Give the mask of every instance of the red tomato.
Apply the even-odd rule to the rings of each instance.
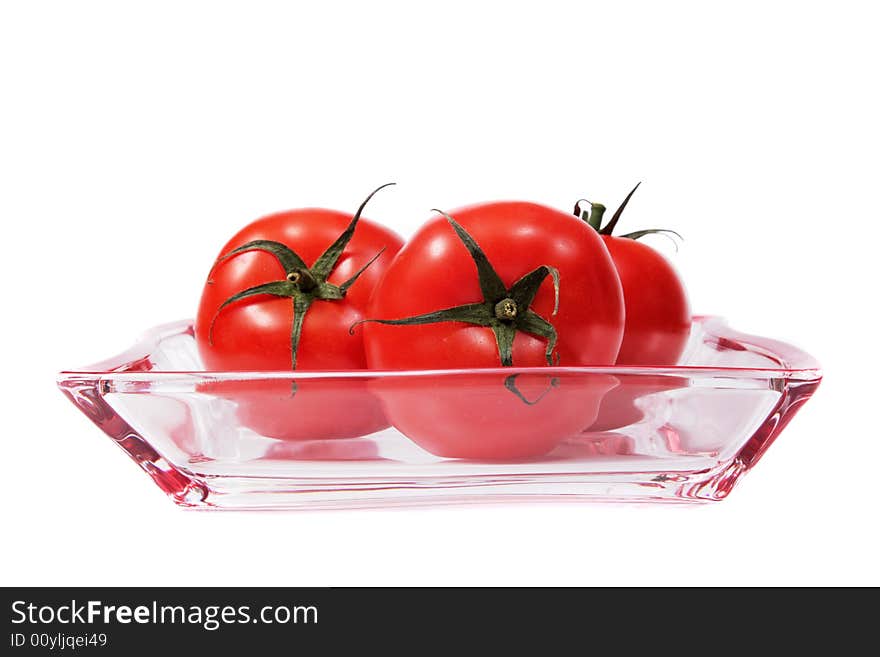
[[[626,311],[626,319],[624,337],[616,363],[622,366],[669,366],[677,364],[689,337],[691,322],[690,309],[683,284],[668,261],[654,249],[631,238],[601,235],[615,263],[623,288]],[[597,420],[589,430],[598,431],[625,426],[641,420],[644,415],[635,402],[643,396],[682,387],[683,378],[677,377],[648,377],[642,375],[635,377],[623,377],[620,385],[604,399]]]
[[[623,366],[670,366],[678,363],[689,337],[691,324],[691,313],[684,285],[672,266],[660,253],[637,240],[645,235],[660,232],[674,232],[661,229],[641,230],[618,237],[611,235],[638,184],[624,200],[606,226],[600,226],[605,206],[592,202],[590,212],[581,213],[577,204],[574,212],[600,233],[617,269],[623,289],[626,312],[624,338],[615,364]],[[639,422],[644,415],[637,402],[640,398],[687,385],[686,378],[662,376],[624,376],[619,377],[619,386],[604,398],[597,418],[589,431],[605,431]]]
[[[675,365],[682,354],[690,333],[691,315],[684,285],[671,265],[661,254],[650,247],[637,241],[642,236],[658,232],[673,232],[660,229],[642,230],[618,237],[611,235],[624,209],[638,186],[638,184],[626,198],[605,227],[599,227],[605,207],[600,204],[591,204],[591,213],[582,215],[577,205],[575,211],[600,233],[617,269],[623,290],[626,312],[624,336],[616,364],[634,366],[660,366]]]
[[[585,225],[554,209],[526,202],[498,202],[467,207],[429,220],[396,256],[376,290],[363,331],[368,365],[380,369],[433,369],[548,366],[549,361],[564,366],[613,364],[623,333],[623,298],[616,270],[599,236]],[[502,374],[474,375],[457,386],[439,379],[434,386],[415,380],[383,381],[377,388],[392,424],[427,450],[442,456],[483,459],[528,457],[544,454],[564,438],[578,432],[595,418],[597,400],[610,386],[605,378],[585,381],[528,372],[516,378]],[[558,274],[558,312],[554,280]]]
[[[656,366],[675,365],[683,352],[689,336],[691,321],[691,315],[685,288],[672,266],[659,252],[633,239],[603,235],[603,239],[618,271],[623,289],[626,317],[624,335],[617,361],[618,365],[647,365]]]
[[[223,249],[204,288],[195,325],[195,336],[201,357],[209,370],[253,371],[260,370],[349,370],[366,368],[362,336],[350,334],[349,327],[364,317],[370,294],[403,242],[395,233],[380,225],[359,217],[363,204],[355,216],[334,210],[307,208],[278,213],[254,221],[236,234]],[[212,385],[212,391],[238,402],[240,420],[263,435],[287,439],[316,439],[364,435],[387,426],[379,404],[362,382],[347,380],[333,384],[279,379],[262,382],[223,382]]]

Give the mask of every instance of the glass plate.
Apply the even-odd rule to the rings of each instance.
[[[778,341],[737,333],[716,317],[695,317],[688,346],[679,365],[673,367],[517,368],[424,371],[270,372],[210,372],[202,370],[189,321],[152,328],[129,352],[90,367],[59,373],[58,385],[69,399],[137,463],[174,502],[185,507],[236,509],[357,507],[485,501],[585,500],[602,501],[711,501],[724,499],[744,473],[751,469],[822,380],[818,365],[811,356]],[[388,419],[389,427],[374,430],[377,407]]]

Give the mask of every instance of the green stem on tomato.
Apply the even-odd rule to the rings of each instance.
[[[601,227],[601,221],[606,209],[604,205],[583,199],[578,200],[574,208],[574,215],[584,221],[601,235],[612,236],[624,210],[641,183],[640,181],[627,195],[605,226]],[[673,235],[683,241],[682,236],[674,230],[653,228],[635,231],[616,236],[622,238],[636,240],[647,235],[656,234]],[[581,209],[581,202],[589,203],[591,209],[585,210]],[[676,249],[678,249],[678,243],[673,239]]]

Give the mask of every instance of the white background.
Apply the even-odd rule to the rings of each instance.
[[[0,212],[2,243],[2,527],[0,583],[125,585],[556,584],[880,584],[878,525],[877,319],[878,179],[877,18],[869,3],[692,3],[454,2],[437,3],[141,3],[3,3],[0,13]],[[179,510],[54,388],[55,372],[116,354],[147,326],[193,315],[205,274],[217,251],[239,226],[269,211],[310,204],[352,210],[368,191],[391,179],[400,185],[376,198],[369,212],[407,234],[429,216],[428,209],[499,198],[525,198],[566,208],[580,195],[616,204],[637,180],[645,181],[624,218],[628,229],[659,225],[678,229],[687,239],[674,261],[686,279],[696,312],[724,314],[740,329],[792,341],[819,357],[827,376],[821,388],[727,502],[700,507],[557,506],[545,505],[381,511],[280,513],[198,513]]]

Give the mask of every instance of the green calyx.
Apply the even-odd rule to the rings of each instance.
[[[579,199],[575,204],[573,214],[584,221],[600,234],[608,236],[612,235],[626,206],[641,183],[639,182],[629,193],[604,227],[601,226],[603,216],[606,210],[603,204],[590,202],[586,199]],[[623,238],[637,240],[647,235],[656,234],[673,235],[679,239],[683,240],[680,234],[670,229],[645,229],[617,236]],[[584,202],[590,205],[589,209],[585,209],[581,206]],[[678,248],[677,242],[673,239],[674,245]]]
[[[554,316],[558,310],[559,296],[559,273],[554,267],[543,265],[526,274],[510,287],[506,287],[483,251],[470,234],[448,214],[439,210],[434,210],[445,217],[467,250],[475,265],[482,294],[482,301],[400,319],[369,319],[358,322],[351,327],[350,332],[361,323],[373,322],[387,325],[408,326],[423,325],[444,322],[460,322],[493,329],[502,366],[511,366],[513,341],[518,331],[543,338],[547,341],[545,355],[548,365],[554,365],[553,353],[557,340],[557,334],[553,325],[533,311],[530,307],[543,281],[550,275],[553,280],[555,295]]]
[[[345,231],[327,248],[310,268],[297,253],[285,244],[269,240],[255,240],[244,244],[223,255],[215,262],[212,272],[221,263],[240,254],[251,251],[260,251],[268,253],[275,257],[284,270],[285,278],[250,287],[227,298],[216,311],[209,329],[209,343],[213,344],[214,326],[219,314],[228,306],[245,299],[261,295],[291,298],[294,310],[291,334],[292,369],[296,369],[298,347],[305,317],[312,304],[318,301],[336,301],[344,298],[348,290],[368,267],[383,253],[384,247],[352,276],[340,285],[329,284],[328,279],[334,270],[345,248],[351,240],[365,206],[378,191],[396,183],[387,183],[374,190],[361,204]]]

